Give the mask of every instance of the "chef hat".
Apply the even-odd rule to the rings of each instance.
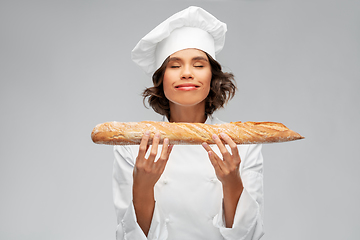
[[[192,6],[173,15],[160,24],[140,40],[132,51],[132,60],[140,66],[147,74],[152,75],[162,64],[167,57],[178,51],[189,48],[195,48],[205,52],[215,59],[215,55],[221,51],[225,42],[225,34],[227,30],[226,24],[220,21],[202,8]]]

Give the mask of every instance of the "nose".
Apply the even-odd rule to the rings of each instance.
[[[189,66],[185,66],[187,67],[184,67],[182,72],[181,73],[181,79],[186,79],[184,80],[189,79],[193,79],[193,75],[191,71]]]

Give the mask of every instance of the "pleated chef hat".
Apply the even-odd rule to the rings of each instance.
[[[203,51],[209,54],[212,58],[216,59],[214,54],[218,54],[223,48],[225,41],[225,34],[227,30],[226,24],[218,20],[212,15],[200,7],[191,6],[173,15],[160,24],[141,39],[132,51],[131,57],[133,61],[139,65],[147,74],[152,75],[162,64],[167,57],[178,51],[189,48],[195,48]]]

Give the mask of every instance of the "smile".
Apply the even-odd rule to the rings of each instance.
[[[175,89],[185,91],[195,90],[199,88],[200,86],[193,84],[182,84],[175,86]]]

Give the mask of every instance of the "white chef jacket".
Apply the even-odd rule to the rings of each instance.
[[[231,240],[258,240],[264,234],[263,227],[263,160],[261,152],[261,145],[238,145],[241,160],[240,172],[244,188],[238,203],[232,228],[226,228],[223,213],[222,200],[223,196],[222,185],[215,175],[215,171],[208,157],[206,150],[200,145],[174,145],[163,174],[155,185],[154,193],[155,197],[155,206],[148,236],[146,237],[137,222],[132,199],[133,170],[138,151],[139,145],[130,146],[114,146],[114,152],[115,156],[113,178],[113,193],[118,225],[116,232],[116,239],[139,240],[153,239],[166,240],[191,240],[195,239],[218,240],[222,239]],[[215,124],[224,123],[216,118],[209,117],[205,124]],[[221,157],[220,153],[216,145],[212,145],[213,150]],[[161,152],[161,145],[158,152]]]

